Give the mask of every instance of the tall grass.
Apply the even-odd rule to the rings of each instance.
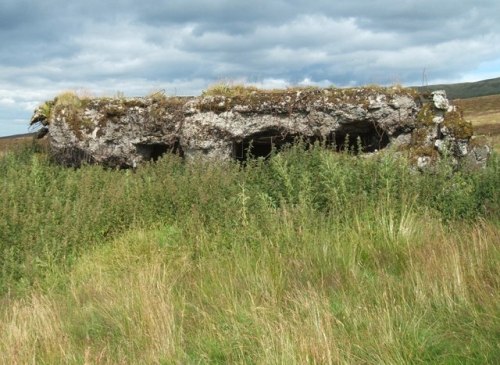
[[[306,152],[297,146],[266,161],[251,161],[244,168],[236,164],[186,164],[171,156],[136,171],[112,171],[90,166],[75,170],[50,165],[43,155],[25,151],[0,158],[0,239],[1,257],[0,362],[10,363],[345,363],[493,363],[500,359],[500,304],[499,162],[495,157],[486,170],[473,174],[452,174],[444,168],[431,175],[413,173],[404,162],[388,156],[370,159],[332,153],[316,147]]]

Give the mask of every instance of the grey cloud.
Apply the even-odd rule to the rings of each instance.
[[[66,89],[84,88],[98,93],[122,91],[135,95],[156,88],[167,88],[178,94],[197,93],[209,83],[218,80],[241,80],[267,86],[305,83],[347,85],[400,82],[407,84],[418,84],[425,68],[429,79],[456,80],[478,68],[482,63],[500,59],[500,24],[495,17],[500,11],[500,1],[412,0],[393,1],[271,0],[240,1],[234,0],[173,0],[164,2],[128,0],[97,0],[73,1],[51,0],[3,0],[0,5],[0,101],[0,135],[7,119],[23,119],[27,108]]]

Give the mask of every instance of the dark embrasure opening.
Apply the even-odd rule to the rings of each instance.
[[[355,153],[367,153],[382,149],[388,145],[390,141],[386,133],[377,128],[373,123],[363,122],[344,125],[333,133],[326,137],[302,137],[298,135],[286,134],[276,129],[272,129],[253,134],[241,140],[233,142],[232,157],[239,161],[245,161],[249,158],[267,158],[271,155],[273,151],[278,152],[283,149],[286,145],[302,142],[305,148],[317,142],[328,148],[331,148],[337,151],[349,151]]]
[[[358,123],[344,126],[331,135],[329,139],[337,151],[350,151],[356,153],[368,153],[383,149],[389,144],[390,140],[387,134],[371,123]]]
[[[278,130],[273,129],[257,133],[249,136],[240,141],[234,141],[232,153],[233,158],[239,161],[245,161],[249,158],[257,158],[261,157],[266,159],[270,157],[273,151],[278,152],[286,146],[297,142],[302,139],[297,136],[298,135],[284,134]],[[305,142],[311,143],[310,138]]]
[[[182,158],[183,153],[178,141],[171,144],[163,143],[139,143],[135,145],[137,151],[142,157],[144,161],[156,161],[164,155],[164,154],[168,153],[179,154]]]

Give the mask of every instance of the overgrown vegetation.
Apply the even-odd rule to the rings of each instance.
[[[148,108],[149,116],[159,123],[171,120],[176,121],[184,117],[182,108],[186,102],[186,98],[180,97],[171,97],[166,95],[164,91],[153,92],[145,97],[129,98],[124,97],[123,93],[119,93],[112,97],[93,97],[88,94],[70,91],[59,94],[54,100],[43,103],[39,108],[39,113],[44,116],[44,123],[48,124],[54,115],[64,118],[65,122],[79,141],[85,138],[84,133],[89,134],[96,130],[96,136],[101,137],[104,129],[110,121],[118,123],[120,118],[127,115],[132,108]],[[85,117],[84,109],[88,107],[100,114],[99,118],[95,118]]]
[[[77,138],[81,139],[83,135],[82,132],[82,127],[87,129],[91,128],[90,122],[83,117],[81,111],[90,101],[90,98],[85,96],[80,96],[76,93],[72,91],[68,91],[60,94],[55,98],[53,102],[46,102],[42,107],[48,118],[52,115],[60,113],[64,111],[65,120]]]
[[[414,89],[404,88],[399,85],[388,87],[383,87],[375,85],[368,85],[364,87],[352,88],[338,88],[334,87],[320,88],[312,86],[298,87],[291,87],[284,89],[276,89],[266,90],[246,85],[226,83],[219,83],[211,86],[203,92],[202,96],[213,98],[200,99],[198,107],[203,111],[211,111],[219,113],[227,111],[237,107],[239,112],[248,112],[263,111],[284,114],[306,110],[308,105],[315,103],[326,105],[331,104],[354,103],[366,108],[370,105],[371,98],[384,94],[388,96],[393,96],[397,94],[405,94],[412,98],[417,98],[418,94]]]
[[[241,96],[245,97],[250,95],[250,94],[258,92],[260,90],[256,87],[242,84],[217,83],[210,86],[202,92],[202,96],[221,96],[230,97]],[[270,92],[274,92],[271,89]]]
[[[493,364],[499,362],[500,245],[500,162],[495,154],[486,169],[473,174],[462,172],[453,174],[443,166],[431,175],[412,173],[404,161],[385,155],[370,159],[314,148],[296,146],[265,161],[249,160],[244,168],[237,163],[217,164],[198,163],[186,164],[175,156],[168,156],[135,172],[106,170],[94,165],[70,170],[51,164],[43,153],[26,149],[0,157],[0,355],[0,363],[333,363],[462,363]]]

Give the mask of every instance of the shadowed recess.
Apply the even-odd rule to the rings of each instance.
[[[239,161],[245,161],[249,158],[257,158],[262,157],[266,159],[270,157],[273,151],[278,152],[288,145],[292,145],[301,141],[305,143],[306,146],[312,144],[320,139],[316,137],[305,138],[295,134],[288,134],[277,129],[271,129],[253,134],[239,141],[234,141],[232,149],[232,157]]]
[[[170,153],[177,154],[181,156],[183,155],[182,150],[180,146],[178,141],[171,144],[163,143],[141,143],[135,144],[137,152],[141,155],[144,161],[156,161],[160,158],[166,153]]]
[[[389,144],[390,140],[386,133],[376,127],[374,123],[365,122],[361,123],[358,123],[346,125],[341,128],[330,136],[329,140],[333,142],[337,151],[349,150],[350,151],[368,153],[383,149]]]

